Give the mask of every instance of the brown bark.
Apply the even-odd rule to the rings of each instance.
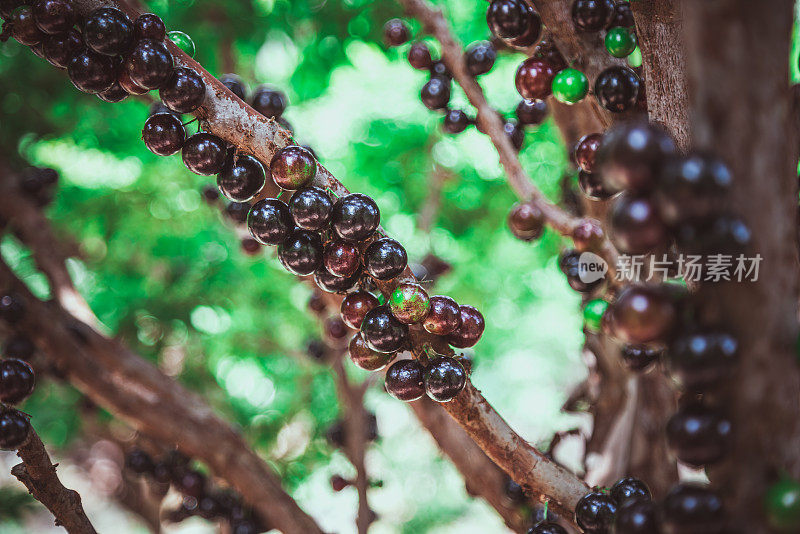
[[[798,262],[795,244],[797,235],[797,138],[792,121],[788,66],[794,3],[790,0],[775,0],[766,5],[745,0],[716,0],[700,2],[688,0],[683,3],[687,50],[693,51],[688,57],[694,148],[712,150],[730,166],[734,179],[730,209],[744,217],[752,232],[752,256],[759,253],[762,259],[758,281],[701,286],[699,294],[705,320],[723,325],[740,338],[739,365],[719,400],[733,418],[734,436],[730,454],[709,472],[713,484],[723,493],[736,525],[747,532],[765,532],[761,503],[766,489],[781,472],[800,479],[800,377],[793,348],[797,335],[797,312]]]
[[[21,482],[25,485],[33,497],[42,503],[55,516],[55,525],[64,527],[69,534],[96,534],[95,530],[83,509],[80,496],[76,491],[64,487],[60,480],[45,448],[37,433],[31,428],[27,442],[17,451],[17,455],[22,459],[22,463],[13,467],[11,473]]]

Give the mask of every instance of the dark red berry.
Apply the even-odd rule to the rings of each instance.
[[[68,32],[54,35],[48,35],[42,42],[44,56],[47,61],[54,66],[61,68],[66,68],[70,60],[81,52],[83,48],[83,43],[81,34],[76,29],[70,29]]]
[[[557,523],[549,521],[543,521],[538,523],[527,531],[527,534],[568,534],[566,530]]]
[[[632,500],[622,504],[618,509],[615,517],[613,534],[661,534],[662,532],[658,508],[654,502],[648,499],[644,500]]]
[[[326,336],[337,345],[341,345],[342,341],[352,333],[352,332],[342,320],[340,317],[333,316],[326,318],[323,325]]]
[[[368,346],[374,350],[385,353],[394,352],[402,348],[406,341],[408,333],[408,327],[395,318],[388,307],[384,305],[374,308],[367,313],[362,322],[361,327],[361,332]]]
[[[12,37],[23,45],[32,46],[39,44],[46,38],[46,34],[42,32],[36,23],[32,8],[28,6],[19,8],[9,17],[9,23]]]
[[[298,275],[309,275],[318,269],[322,264],[322,244],[318,234],[306,230],[295,229],[289,235],[278,247],[278,255],[281,262],[287,270]]]
[[[486,40],[471,44],[466,50],[465,60],[467,71],[473,76],[478,76],[489,72],[492,68],[497,57],[497,53],[494,47]]]
[[[564,250],[559,257],[559,268],[564,273],[571,288],[582,293],[589,293],[602,284],[603,280],[602,278],[590,283],[581,281],[579,263],[581,253],[575,250]]]
[[[154,463],[149,454],[139,449],[133,449],[125,456],[125,466],[136,474],[142,474],[151,473],[154,468]]]
[[[219,77],[219,81],[239,98],[244,101],[246,101],[248,92],[247,87],[241,77],[232,73],[228,73]]]
[[[724,457],[728,449],[732,432],[732,425],[729,419],[717,410],[706,406],[698,402],[694,402],[680,408],[678,412],[671,417],[667,424],[666,431],[668,442],[675,455],[681,462],[698,467],[716,463]]]
[[[675,304],[666,291],[659,287],[644,285],[630,285],[623,289],[607,311],[612,322],[612,326],[615,337],[627,343],[636,344],[643,344],[664,341],[674,325],[676,314]]]
[[[518,151],[521,149],[524,143],[525,133],[524,128],[515,122],[513,121],[506,121],[503,126],[504,132],[511,142],[512,146]]]
[[[664,522],[668,528],[668,532],[684,534],[719,534],[723,531],[725,524],[725,512],[722,500],[717,494],[705,486],[689,483],[676,485],[665,497],[662,507]]]
[[[534,126],[542,124],[548,115],[548,110],[547,103],[543,100],[528,100],[522,99],[516,108],[515,114],[520,125],[530,125]]]
[[[449,102],[451,93],[451,81],[447,78],[438,76],[434,76],[422,87],[420,95],[422,101],[428,109],[433,110],[444,109]]]
[[[614,113],[621,113],[630,109],[636,105],[639,91],[642,84],[638,75],[630,68],[623,66],[614,66],[602,71],[595,80],[594,93],[599,103],[606,109]]]
[[[567,67],[567,63],[562,55],[555,45],[551,38],[545,37],[540,41],[535,50],[532,57],[545,61],[552,65],[557,72]]]
[[[247,216],[248,227],[251,234],[255,239],[264,244],[277,245],[283,242],[294,228],[288,207],[284,202],[276,199],[267,198],[254,203]]]
[[[169,108],[179,113],[189,113],[194,111],[201,106],[205,98],[206,92],[206,86],[201,76],[191,69],[180,67],[175,68],[172,76],[168,82],[159,89],[159,96],[165,105]]]
[[[410,30],[407,24],[403,20],[395,18],[386,22],[383,29],[384,35],[384,39],[387,45],[393,47],[399,46],[407,42],[410,37]]]
[[[347,295],[343,300],[341,304],[340,313],[342,320],[350,327],[356,329],[360,329],[364,318],[369,311],[379,306],[380,304],[377,298],[367,291],[357,291]]]
[[[133,49],[126,59],[124,66],[133,82],[139,86],[149,90],[158,89],[169,81],[172,75],[173,67],[173,57],[163,42],[147,39],[142,39],[135,43]]]
[[[425,395],[424,378],[424,370],[421,364],[415,360],[401,360],[390,366],[386,372],[385,377],[385,387],[387,392],[394,397],[400,400],[410,402],[418,399]]]
[[[461,311],[456,301],[449,297],[441,295],[430,296],[430,310],[423,322],[423,326],[427,332],[437,335],[447,335],[452,333],[461,326]]]
[[[136,39],[151,39],[155,41],[163,41],[166,37],[166,28],[162,19],[153,13],[146,13],[137,17],[134,23],[134,35]]]
[[[145,123],[142,132],[142,138],[147,148],[152,152],[158,155],[165,156],[177,153],[183,146],[186,139],[186,134],[185,129],[180,119],[173,114],[169,113],[159,113],[149,117]]]
[[[333,275],[323,267],[319,267],[314,274],[314,281],[317,286],[324,291],[331,293],[343,293],[353,288],[358,283],[362,273],[360,269],[352,275],[348,277],[341,277]]]
[[[25,443],[31,430],[30,424],[27,417],[18,411],[13,409],[0,411],[0,449],[9,450],[16,450]]]
[[[515,48],[526,48],[535,44],[541,35],[542,25],[540,16],[530,4],[523,2],[527,8],[526,19],[526,29],[520,36],[510,39],[505,39],[504,42],[508,45]]]
[[[738,341],[734,336],[726,332],[718,330],[704,330],[679,336],[670,343],[666,356],[669,370],[671,375],[683,388],[693,391],[703,391],[725,379],[732,371],[738,356]]]
[[[615,5],[614,16],[608,28],[617,27],[633,28],[635,25],[634,17],[629,3],[624,1],[618,1]]]
[[[250,200],[261,191],[266,183],[266,174],[263,166],[257,159],[250,155],[228,156],[224,166],[217,176],[217,185],[221,193],[232,201],[241,202]]]
[[[122,101],[128,97],[129,93],[120,85],[118,81],[115,81],[112,86],[108,89],[97,94],[98,98],[106,102],[111,103],[116,103]]]
[[[74,86],[84,92],[92,94],[99,93],[108,89],[116,82],[117,76],[117,67],[114,61],[111,57],[99,54],[89,50],[85,50],[71,59],[68,65],[68,74]]]
[[[444,356],[435,358],[429,362],[425,370],[424,381],[427,395],[432,399],[438,402],[447,402],[451,400],[463,390],[466,384],[467,378],[467,374],[460,362],[453,358]]]
[[[617,480],[609,490],[609,494],[617,505],[621,505],[630,500],[638,500],[642,499],[647,500],[651,500],[651,494],[649,489],[646,484],[637,478],[628,476]]]
[[[225,165],[227,152],[227,146],[225,142],[217,136],[203,132],[199,132],[186,139],[182,148],[182,159],[187,168],[194,173],[202,175],[210,175],[219,173]]]
[[[101,8],[92,12],[87,18],[83,27],[83,35],[86,45],[96,52],[104,55],[113,56],[125,54],[130,50],[133,42],[133,25],[128,17],[120,10],[113,8]]]
[[[683,220],[700,218],[721,210],[732,184],[732,176],[728,168],[720,159],[708,154],[696,153],[688,156],[671,158],[662,168],[658,185],[657,196],[663,217],[670,224],[676,224]]]
[[[370,275],[379,280],[388,280],[394,278],[403,272],[407,265],[407,254],[403,246],[398,242],[389,238],[381,238],[370,244],[364,252],[364,257],[363,259],[366,270]]]
[[[361,253],[359,247],[354,243],[350,241],[339,239],[334,239],[325,245],[323,260],[326,268],[332,275],[343,277],[347,277],[351,276],[359,270],[361,263]]]
[[[252,256],[258,254],[261,250],[261,244],[256,240],[251,237],[247,236],[240,239],[240,245],[243,252],[248,255]]]
[[[26,398],[33,392],[35,384],[35,378],[34,371],[27,362],[17,359],[5,359],[0,361],[0,401],[11,405],[19,403]]]
[[[281,117],[287,106],[287,99],[283,92],[268,86],[259,86],[253,93],[251,103],[252,107],[257,111],[266,117],[277,118]]]
[[[33,5],[33,15],[39,29],[48,34],[56,34],[68,32],[72,29],[76,19],[76,15],[72,3],[68,0],[41,0]]]
[[[296,225],[307,230],[319,230],[327,226],[330,219],[333,203],[327,193],[323,189],[316,187],[306,187],[299,190],[293,194],[288,204],[293,218]],[[338,276],[349,276],[354,270],[346,275],[343,274]],[[332,274],[338,274],[331,269]]]
[[[658,185],[660,173],[668,159],[676,153],[677,149],[675,143],[664,129],[651,123],[637,121],[620,125],[607,132],[597,152],[597,161],[598,169],[609,190],[617,190],[628,189],[638,191],[648,191]]]
[[[206,490],[206,476],[197,471],[189,470],[179,476],[176,483],[177,489],[184,494],[198,499],[202,497]]]
[[[396,355],[395,353],[385,353],[376,351],[369,347],[364,339],[362,334],[358,332],[351,340],[348,347],[350,357],[354,364],[360,368],[369,371],[377,371],[382,369],[391,362]]]
[[[574,159],[579,168],[588,173],[592,173],[596,172],[596,156],[604,134],[594,133],[585,135],[579,140],[574,149]]]
[[[334,230],[339,237],[353,241],[360,241],[368,238],[375,232],[380,223],[380,212],[377,205],[373,199],[366,195],[355,193],[341,198],[334,204],[331,219]]]
[[[623,361],[628,368],[634,371],[641,371],[647,368],[661,357],[663,350],[647,345],[624,345],[621,349],[620,354]]]
[[[525,34],[530,24],[529,6],[523,0],[493,0],[490,5],[487,12],[487,23],[492,34],[501,39],[506,40],[510,40],[518,38]]]
[[[25,307],[21,298],[15,294],[5,294],[0,297],[0,319],[8,323],[13,324],[19,322],[24,317]]]
[[[586,197],[593,200],[607,200],[615,195],[615,193],[607,190],[600,174],[596,173],[588,173],[584,170],[579,171],[578,180],[579,187]]]
[[[312,153],[304,147],[292,145],[283,148],[276,153],[270,163],[270,172],[275,183],[284,190],[296,190],[301,188],[306,185],[310,184],[317,172],[317,164],[316,159]]]
[[[580,499],[575,509],[575,522],[585,531],[600,534],[606,534],[610,533],[613,523],[615,514],[618,506],[610,496],[599,492],[590,492]]]
[[[512,208],[507,218],[509,228],[514,236],[523,241],[532,241],[538,239],[544,233],[544,216],[540,209],[534,204],[527,202],[517,202]]]
[[[457,134],[463,132],[471,122],[470,118],[461,110],[454,109],[447,111],[444,117],[442,126],[445,132],[453,134]]]
[[[333,490],[337,492],[341,491],[350,485],[350,482],[345,479],[339,475],[333,475],[330,479],[330,483]]]
[[[736,216],[723,214],[689,221],[679,226],[675,231],[678,248],[688,253],[701,255],[720,254],[737,255],[743,253],[751,246],[752,234],[748,225]]]
[[[452,80],[452,74],[442,59],[437,61],[433,62],[430,68],[430,74],[431,78],[435,77],[439,77],[446,81]]]
[[[485,322],[483,316],[476,308],[466,305],[459,306],[461,324],[457,329],[447,336],[447,340],[450,345],[460,348],[467,348],[476,344],[482,336],[485,326]]]
[[[414,68],[420,70],[425,70],[430,69],[433,63],[430,50],[427,44],[420,42],[415,42],[410,46],[407,56],[409,64]]]
[[[666,225],[661,218],[657,208],[650,197],[640,197],[624,194],[614,202],[610,215],[611,239],[621,253],[635,255],[651,252],[666,245],[669,239],[668,230]]]
[[[573,243],[576,249],[581,252],[590,251],[595,251],[599,250],[605,240],[605,235],[600,222],[594,219],[587,218],[578,223],[573,230],[572,235]]]
[[[609,26],[613,20],[615,15],[615,6],[613,0],[575,0],[572,9],[572,19],[577,29],[584,32],[597,32],[602,30]]]
[[[552,83],[557,71],[553,64],[541,59],[532,57],[525,60],[518,68],[516,72],[515,79],[516,88],[521,96],[526,99],[544,100],[552,94]]]

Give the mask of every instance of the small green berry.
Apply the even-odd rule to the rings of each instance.
[[[552,92],[556,99],[565,104],[574,104],[582,100],[588,94],[588,79],[583,73],[575,69],[567,68],[559,72],[552,81]]]
[[[800,527],[800,483],[789,479],[785,479],[778,482],[767,490],[764,500],[764,504],[767,517],[771,525],[780,531],[785,532],[797,532]]]
[[[628,56],[636,49],[637,41],[635,34],[631,29],[623,27],[615,27],[608,30],[605,37],[605,45],[608,53],[617,58],[623,58]]]
[[[593,299],[586,303],[583,312],[586,329],[592,332],[599,332],[601,329],[601,325],[603,317],[610,303],[602,299]]]
[[[191,57],[194,57],[196,49],[193,41],[189,35],[180,31],[170,31],[167,35],[170,40],[179,48],[184,52]]]

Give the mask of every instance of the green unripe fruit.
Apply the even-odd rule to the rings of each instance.
[[[574,104],[585,98],[588,93],[588,79],[582,72],[571,68],[567,68],[559,72],[552,81],[552,92],[556,99],[565,104]]]
[[[196,49],[193,41],[189,35],[180,31],[171,31],[166,35],[174,44],[184,52],[191,57],[194,57]]]
[[[602,299],[593,299],[586,303],[583,312],[586,329],[592,332],[599,332],[601,329],[602,320],[605,313],[609,306],[608,302]]]
[[[800,482],[788,479],[785,479],[778,482],[769,488],[764,498],[764,504],[765,510],[769,523],[781,532],[798,532],[800,529]]]
[[[605,46],[609,54],[617,58],[623,58],[628,56],[636,49],[637,41],[635,34],[631,29],[622,27],[615,27],[608,30],[605,37]]]

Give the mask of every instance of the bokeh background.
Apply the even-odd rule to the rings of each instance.
[[[177,156],[162,159],[148,152],[139,137],[150,104],[144,99],[109,104],[75,90],[64,75],[12,40],[0,45],[0,159],[17,168],[27,163],[56,168],[61,176],[57,197],[46,213],[74,254],[69,265],[78,287],[106,328],[176,379],[200,393],[242,431],[281,476],[288,491],[330,532],[353,533],[357,505],[355,490],[332,491],[329,476],[354,474],[349,462],[324,437],[339,413],[332,372],[306,355],[307,343],[321,337],[321,326],[306,307],[311,291],[282,269],[270,249],[254,257],[243,253],[230,221],[202,199],[201,188],[212,180],[188,173]],[[249,2],[164,0],[146,2],[146,9],[161,15],[170,30],[183,30],[195,40],[198,61],[213,74],[238,73],[252,86],[266,82],[284,91],[291,102],[285,115],[300,142],[312,146],[323,164],[351,190],[368,193],[378,201],[386,231],[406,245],[412,263],[433,252],[455,268],[437,281],[436,290],[483,310],[488,328],[475,350],[474,382],[526,440],[546,446],[554,431],[587,424],[585,418],[558,411],[573,385],[584,377],[579,295],[569,289],[555,262],[563,242],[551,232],[532,245],[514,239],[505,226],[506,214],[516,199],[506,184],[490,140],[472,128],[455,137],[441,133],[441,116],[427,111],[417,96],[427,77],[405,62],[406,48],[386,50],[380,31],[386,19],[403,15],[396,3],[370,0],[256,0]],[[387,396],[378,384],[367,394],[367,405],[377,415],[380,438],[368,451],[367,468],[382,487],[370,490],[370,502],[378,517],[373,533],[503,532],[502,522],[487,504],[467,496],[461,479],[405,405]],[[111,415],[87,410],[84,399],[67,384],[44,380],[22,408],[32,414],[35,427],[59,460],[64,481],[82,493],[90,517],[101,532],[147,532],[114,502],[109,463],[120,460],[87,439],[87,418],[114,426]],[[520,159],[538,186],[555,201],[575,178],[555,124],[550,120],[528,131]],[[49,515],[8,473],[17,457],[0,451],[0,534],[56,531]],[[505,52],[481,82],[492,105],[510,118],[519,99],[512,78],[522,55]],[[463,43],[487,38],[484,1],[440,0]],[[28,251],[11,236],[4,236],[0,252],[40,297],[50,294],[46,279],[35,270]],[[196,518],[169,528],[170,532],[215,532],[210,524]],[[419,227],[421,209],[439,202],[431,228]],[[466,98],[456,88],[451,106],[466,106]],[[444,181],[439,199],[434,200],[434,181]]]

